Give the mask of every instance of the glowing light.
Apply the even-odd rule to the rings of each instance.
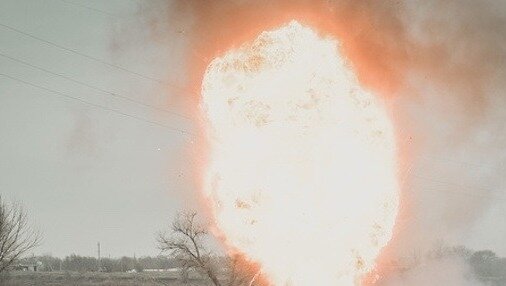
[[[380,250],[390,240],[398,207],[398,185],[396,175],[396,153],[392,125],[380,101],[373,95],[361,88],[354,74],[340,54],[336,40],[322,38],[309,28],[293,22],[276,30],[263,33],[254,41],[213,60],[205,74],[202,87],[202,112],[206,120],[210,151],[210,158],[206,170],[204,188],[214,210],[218,227],[226,237],[228,245],[239,250],[262,266],[262,271],[274,285],[314,286],[319,285],[356,285],[359,276],[370,270]]]

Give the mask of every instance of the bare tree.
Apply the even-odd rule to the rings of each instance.
[[[194,270],[207,275],[215,286],[222,286],[218,278],[218,274],[219,270],[213,260],[211,253],[205,247],[205,241],[208,235],[206,228],[196,220],[197,212],[187,212],[178,214],[172,225],[170,233],[160,233],[158,237],[158,245],[162,252],[168,252],[175,256],[182,264],[183,271]]]
[[[38,245],[41,240],[41,234],[29,224],[27,213],[20,204],[8,204],[0,198],[0,273],[4,272],[18,259],[24,254]]]
[[[262,285],[262,277],[260,277],[260,269],[259,265],[254,264],[248,261],[243,255],[237,253],[232,255],[228,258],[227,265],[227,270],[228,274],[227,285],[230,286],[245,286]]]

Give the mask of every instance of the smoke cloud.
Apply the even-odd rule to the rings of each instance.
[[[403,286],[407,285],[412,286],[425,286],[429,285],[434,286],[484,286],[485,284],[479,281],[470,274],[471,270],[468,264],[464,260],[456,258],[445,258],[425,262],[420,266],[412,270],[399,274],[395,274],[382,284],[386,286]]]
[[[490,0],[409,0],[403,1],[341,0],[224,0],[218,1],[187,0],[183,1],[151,1],[142,5],[151,24],[166,21],[166,26],[155,25],[154,39],[169,37],[175,33],[160,33],[159,27],[177,28],[179,35],[185,38],[185,92],[179,93],[195,108],[204,70],[213,58],[251,39],[261,31],[279,26],[294,19],[313,27],[324,36],[336,36],[341,44],[340,48],[357,74],[361,84],[385,99],[388,103],[397,128],[402,184],[402,212],[397,223],[396,236],[385,251],[387,257],[404,257],[415,251],[425,251],[441,240],[449,244],[462,244],[476,248],[490,248],[502,255],[506,255],[506,249],[498,237],[506,231],[504,223],[487,215],[488,210],[506,205],[505,185],[506,135],[504,124],[506,118],[506,2]],[[389,282],[389,285],[478,285],[476,281],[466,279],[468,269],[464,261],[449,259],[429,263]],[[473,232],[477,225],[490,225],[490,229],[480,233]],[[438,273],[452,273],[451,279]],[[424,281],[429,277],[439,280]]]

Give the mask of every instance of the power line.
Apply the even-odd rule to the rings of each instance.
[[[106,11],[94,8],[80,4],[76,3],[66,0],[58,0],[67,4],[74,5],[81,8],[107,15],[108,16],[120,19],[125,18],[120,16],[112,14]],[[194,51],[193,50],[193,54],[197,57],[204,62],[208,62],[207,61],[203,56],[198,53]],[[169,85],[171,84],[166,83]]]
[[[483,191],[491,191],[491,189],[487,188],[480,188],[470,187],[462,185],[455,183],[442,180],[434,178],[430,178],[423,176],[418,175],[416,174],[411,175],[416,178],[418,178],[422,180],[429,181],[442,184],[445,184],[449,186],[453,186],[462,189],[473,189]]]
[[[147,104],[141,101],[135,100],[129,97],[113,92],[108,91],[81,81],[76,80],[70,77],[48,70],[44,68],[5,54],[0,52],[0,56],[7,58],[13,61],[30,67],[50,74],[56,76],[60,77],[83,86],[90,88],[105,94],[109,95],[129,101],[139,105],[157,110],[166,113],[190,120],[190,117],[171,111],[152,105]]]
[[[67,47],[58,44],[18,29],[11,26],[0,23],[0,26],[12,31],[26,36],[39,41],[55,47],[103,64],[143,78],[149,80],[154,81],[160,84],[169,85],[177,88],[181,88],[176,86],[155,78],[150,77],[117,65],[110,63],[100,59]],[[189,117],[141,102],[125,96],[102,89],[97,87],[51,71],[29,63],[9,56],[4,54],[0,54],[1,55],[12,60],[42,71],[64,78],[68,80],[101,92],[113,96],[124,99],[143,106],[159,110],[160,111],[170,113],[186,119],[190,119]],[[109,14],[107,12],[65,0],[58,0],[71,5],[74,5],[98,12]],[[53,92],[57,92],[38,86],[34,85],[12,77],[5,75],[3,75],[14,80]],[[110,111],[114,111],[124,115],[132,117],[132,115],[124,114],[122,112],[111,109]],[[74,99],[82,101],[81,99],[74,98]],[[155,122],[147,121],[146,122],[154,123]],[[465,164],[462,161],[458,163]],[[90,104],[92,103],[86,102],[86,103]]]
[[[109,12],[92,7],[78,3],[66,0],[58,0],[61,2],[66,3],[64,4],[75,6],[99,13],[105,15],[109,17],[117,18],[121,18],[120,16],[113,14]]]
[[[506,201],[506,199],[499,195],[495,194],[490,194],[494,190],[490,188],[477,188],[465,186],[459,184],[437,179],[427,177],[412,173],[412,168],[415,162],[416,161],[411,161],[408,167],[405,173],[404,172],[404,177],[399,179],[401,184],[409,177],[417,178],[424,181],[437,183],[444,184],[455,187],[461,189],[472,189],[480,191],[489,193],[490,195],[484,194],[479,194],[471,192],[452,190],[443,190],[443,192],[448,193],[455,195],[475,197],[484,198],[488,198]],[[442,190],[438,190],[434,189],[422,189],[423,191],[432,192],[442,192]],[[422,156],[428,160],[441,161],[445,160],[440,160],[426,156]],[[467,164],[463,162],[460,162],[450,161],[456,163]],[[409,136],[409,140],[405,140],[406,142],[412,139]]]
[[[485,198],[492,198],[498,200],[506,200],[506,199],[496,194],[489,194],[495,190],[486,188],[475,188],[461,185],[445,181],[432,178],[429,178],[417,175],[411,175],[414,177],[426,181],[440,183],[445,184],[456,187],[460,189],[472,189],[480,191],[490,193],[488,194],[482,194],[470,192],[453,190],[436,190],[435,188],[427,189],[422,189],[425,191],[440,192],[451,193],[457,195],[462,195],[474,197]]]
[[[87,54],[82,53],[74,49],[69,48],[48,40],[42,38],[2,23],[0,23],[0,26],[11,31],[18,33],[30,38],[37,40],[46,44],[57,48],[80,56],[119,70],[129,73],[148,80],[156,82],[163,85],[168,85],[180,89],[180,87],[174,85],[163,81],[163,80],[158,79],[148,76],[142,74],[114,64],[92,56]]]
[[[10,79],[24,84],[30,86],[47,91],[48,92],[59,95],[59,96],[67,98],[72,99],[81,103],[87,105],[100,109],[111,112],[140,121],[148,123],[154,125],[159,126],[164,128],[175,132],[179,132],[183,135],[193,134],[185,130],[172,127],[153,121],[147,120],[137,116],[122,112],[118,110],[114,109],[101,105],[86,101],[80,98],[69,95],[65,93],[48,88],[26,81],[9,75],[0,73],[0,75]]]
[[[472,197],[477,198],[491,199],[495,199],[497,201],[506,201],[506,198],[502,197],[503,196],[491,195],[487,195],[477,194],[469,192],[464,192],[453,190],[446,190],[436,189],[430,188],[432,189],[421,189],[425,192],[440,193],[438,194],[444,193],[448,193],[453,195],[464,196]]]
[[[481,163],[472,163],[471,161],[467,161],[450,159],[444,158],[446,159],[441,159],[437,157],[428,155],[417,155],[420,157],[428,161],[432,161],[441,162],[464,166],[476,169],[485,170],[489,170],[493,168],[493,166],[491,166]]]

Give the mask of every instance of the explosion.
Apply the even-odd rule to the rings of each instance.
[[[399,186],[398,182],[395,138],[392,124],[380,99],[362,88],[346,60],[340,55],[338,41],[332,38],[323,38],[311,29],[296,22],[292,22],[275,30],[261,33],[255,40],[214,59],[208,67],[203,78],[201,108],[205,122],[209,147],[209,160],[205,168],[204,191],[212,205],[218,229],[222,232],[230,248],[241,252],[261,266],[262,274],[274,285],[312,286],[317,285],[357,285],[360,277],[371,270],[378,255],[391,238],[398,209]]]

